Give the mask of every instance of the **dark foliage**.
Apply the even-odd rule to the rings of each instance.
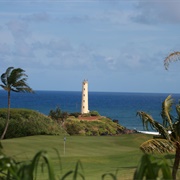
[[[78,112],[74,112],[69,114],[71,115],[69,116],[73,116],[77,118],[80,117],[78,116],[82,114]]]
[[[49,118],[50,116],[51,118],[59,123],[63,123],[67,118],[69,116],[68,112],[65,112],[61,111],[60,107],[58,107],[54,110],[50,110],[49,114]]]

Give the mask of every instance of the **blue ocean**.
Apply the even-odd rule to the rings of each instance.
[[[99,112],[103,116],[109,117],[113,120],[115,119],[119,121],[119,123],[127,128],[132,129],[143,130],[142,122],[141,122],[140,118],[136,116],[136,111],[144,111],[151,115],[157,121],[161,122],[161,118],[160,114],[163,100],[170,94],[160,93],[133,93],[111,92],[89,92],[89,111],[95,110]],[[81,108],[81,92],[73,91],[35,91],[35,94],[23,93],[11,93],[11,108],[25,108],[32,109],[44,114],[48,115],[50,110],[55,109],[58,105],[62,111],[73,112],[80,112]],[[7,108],[7,92],[0,90],[0,108]],[[180,94],[171,94],[176,104],[177,104],[180,98]],[[174,107],[173,109],[173,114],[176,115]]]

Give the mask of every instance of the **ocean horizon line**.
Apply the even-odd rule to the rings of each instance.
[[[171,95],[176,94],[174,95],[179,95],[180,93],[174,92],[168,93],[170,92],[135,92],[131,91],[133,92],[118,91],[92,91],[90,90],[87,92],[92,93],[114,93],[129,94],[162,94]],[[73,92],[77,92],[80,93],[83,91],[79,90],[34,90],[34,92],[71,92],[69,93]],[[1,89],[0,90],[0,91],[4,91],[6,92],[5,90]],[[12,92],[14,93],[13,90]]]

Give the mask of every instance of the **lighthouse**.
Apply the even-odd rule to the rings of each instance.
[[[86,80],[84,80],[82,84],[82,99],[81,110],[81,114],[88,113],[89,113],[88,106],[88,81]]]

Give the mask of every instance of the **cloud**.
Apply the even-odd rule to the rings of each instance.
[[[12,33],[14,40],[14,48],[12,50],[12,54],[15,56],[35,57],[34,56],[34,55],[29,44],[27,43],[27,39],[30,35],[31,34],[29,30],[28,29],[28,24],[19,20],[13,20],[7,23],[7,27],[8,27],[10,32]]]
[[[79,6],[75,11],[80,10],[79,14],[66,10],[62,12],[57,11],[41,12],[42,8],[38,13],[23,12],[20,17],[17,14],[16,19],[11,20],[6,24],[13,37],[13,43],[9,44],[2,44],[0,48],[3,54],[7,54],[7,50],[8,48],[16,62],[30,61],[25,63],[30,67],[45,68],[50,68],[70,70],[78,70],[87,69],[88,71],[95,70],[107,71],[130,70],[136,70],[144,67],[144,61],[149,58],[144,55],[135,49],[134,51],[129,52],[129,49],[119,51],[119,54],[114,55],[111,51],[111,48],[118,48],[113,45],[109,50],[109,53],[103,52],[103,47],[99,47],[97,51],[96,47],[99,42],[97,41],[112,43],[112,39],[116,37],[117,39],[119,33],[115,35],[111,33],[121,30],[121,34],[124,33],[123,38],[125,37],[127,31],[133,32],[136,27],[139,31],[142,27],[132,25],[133,29],[126,25],[130,23],[130,18],[133,14],[133,9],[127,9],[119,8],[112,9],[107,7],[102,9],[93,5],[85,9]],[[155,2],[148,1],[151,5],[149,10],[147,4],[140,1],[137,10],[141,10],[139,15],[143,15],[147,9],[147,15],[146,20],[152,12],[156,17],[158,8],[153,9]],[[107,32],[104,32],[104,37],[95,33],[90,31],[91,28],[97,29],[100,27]],[[83,23],[83,26],[68,26],[73,23]],[[76,32],[78,28],[82,35],[80,34],[70,34]],[[89,41],[94,43],[95,47],[88,45]],[[97,40],[92,41],[91,37],[97,37]],[[138,44],[129,44],[130,48]],[[38,22],[46,22],[45,26],[40,23]],[[122,39],[124,46],[127,42]],[[117,24],[123,25],[127,26],[116,26]],[[90,10],[92,10],[92,14],[89,14]],[[97,7],[94,11],[93,7]],[[140,40],[141,36],[137,38]],[[31,9],[32,12],[36,11]],[[89,21],[91,23],[85,23]],[[67,33],[63,32],[67,30]],[[127,38],[130,38],[129,34]],[[108,41],[105,40],[107,37]],[[58,33],[58,28],[60,28]],[[67,40],[72,38],[72,40]],[[65,27],[63,27],[64,23]]]
[[[52,68],[57,68],[57,67],[61,69],[70,70],[74,70],[74,71],[86,69],[87,70],[92,70],[90,69],[94,68],[93,59],[92,60],[93,53],[90,48],[85,45],[80,45],[77,47],[73,47],[67,51],[62,51],[62,53],[59,49],[59,53],[55,52],[57,53],[53,56],[51,57],[53,58],[51,64]],[[53,51],[56,51],[54,48]]]
[[[90,16],[88,15],[79,15],[81,16],[76,15],[72,15],[72,16],[61,18],[57,18],[57,20],[59,20],[64,23],[76,23],[74,24],[78,23],[77,24],[86,22],[91,20]]]
[[[98,52],[97,52],[92,48],[91,47],[84,44],[80,44],[80,45],[76,47],[74,46],[69,42],[65,40],[52,40],[47,42],[41,43],[43,42],[37,42],[32,44],[32,49],[35,56],[34,58],[33,58],[37,67],[53,69],[65,70],[70,71],[68,70],[75,71],[80,71],[84,70],[89,71],[98,71],[96,70],[104,71],[108,70],[111,71],[117,68],[114,66],[116,66],[114,57],[102,55]]]
[[[55,40],[50,39],[46,42],[38,41],[32,43],[32,48],[35,50],[42,49],[50,51],[54,51],[54,52],[56,55],[55,51],[61,52],[64,51],[68,51],[72,50],[72,47],[69,41],[65,39],[61,39]]]
[[[110,11],[102,12],[95,15],[97,16],[94,16],[94,20],[95,19],[99,21],[108,22],[115,24],[127,24],[129,22],[129,18],[131,14],[131,12],[120,10],[110,10],[112,11],[108,10]]]
[[[46,12],[42,12],[38,13],[34,13],[27,15],[25,15],[21,16],[21,19],[25,21],[32,22],[48,22],[50,19],[50,15]]]
[[[30,31],[28,31],[28,24],[25,22],[18,20],[12,20],[8,22],[7,25],[12,34],[13,34],[14,38],[19,38],[17,39],[22,38],[23,38],[27,37],[30,33]]]
[[[132,19],[133,20],[137,22],[145,23],[149,24],[160,23],[179,23],[180,21],[180,12],[179,14],[180,1],[165,1],[161,0],[157,1],[147,0],[145,1],[139,1],[139,2],[136,7],[136,13]]]

